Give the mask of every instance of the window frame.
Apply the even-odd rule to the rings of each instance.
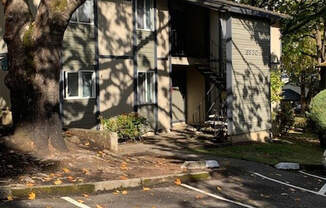
[[[147,18],[146,13],[146,0],[142,0],[144,1],[143,9],[144,7],[143,14],[143,20],[144,28],[139,28],[138,25],[138,4],[139,0],[136,0],[135,4],[136,12],[135,10],[136,16],[136,28],[137,30],[150,31],[154,31],[154,0],[149,0],[150,2],[150,9],[149,7],[150,13],[150,18],[151,24],[150,28],[145,28]]]
[[[140,105],[152,105],[156,104],[157,100],[156,93],[157,95],[156,86],[156,75],[155,71],[150,70],[148,71],[138,71],[137,76],[137,104]],[[152,85],[151,96],[152,100],[151,102],[148,100],[151,100],[147,97],[148,93],[148,82],[149,74],[152,74],[151,87]],[[143,85],[146,87],[142,86],[144,87],[142,88],[139,81],[139,74],[141,73],[145,74],[145,77]],[[145,95],[145,101],[141,100],[141,95]],[[144,92],[143,89],[143,88],[144,88]]]
[[[77,71],[64,71],[64,87],[65,85],[64,94],[64,98],[65,100],[88,99],[95,99],[96,97],[96,75],[94,70],[81,70]],[[92,73],[92,81],[93,85],[92,96],[85,97],[81,96],[83,95],[83,90],[82,73],[84,73],[85,72]],[[68,91],[68,85],[69,85],[68,81],[68,77],[70,73],[77,73],[78,77],[78,96],[69,96]]]
[[[70,19],[70,23],[75,24],[93,25],[94,25],[95,16],[94,5],[95,7],[94,0],[86,0],[84,4],[82,4],[79,8],[78,7],[72,15],[76,14],[76,20],[74,20]],[[92,2],[92,14],[91,12],[92,18],[91,16],[89,24],[88,22],[83,22],[79,21],[79,17],[78,13],[79,11],[82,7],[87,1]],[[72,19],[72,16],[71,17]]]

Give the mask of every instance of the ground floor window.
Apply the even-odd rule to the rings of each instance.
[[[65,98],[67,99],[90,98],[95,98],[95,73],[96,72],[92,71],[80,70],[82,71],[74,72],[65,72]]]
[[[139,104],[154,104],[156,100],[155,101],[156,96],[155,89],[155,73],[152,71],[148,72],[138,72],[138,100]]]

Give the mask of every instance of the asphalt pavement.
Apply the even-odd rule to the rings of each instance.
[[[71,208],[75,207],[86,208],[204,208],[211,208],[215,207],[228,208],[238,208],[242,207],[249,208],[261,207],[272,208],[319,208],[326,207],[326,196],[319,192],[326,182],[325,180],[304,174],[297,171],[279,171],[270,167],[263,166],[267,169],[252,169],[248,168],[242,169],[229,167],[220,169],[215,172],[210,180],[187,183],[180,186],[173,183],[162,184],[157,186],[151,187],[124,190],[117,192],[110,192],[89,196],[71,196],[43,199],[30,200],[20,201],[5,201],[0,203],[0,208]]]

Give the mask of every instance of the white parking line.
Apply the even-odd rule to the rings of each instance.
[[[322,180],[326,180],[326,178],[315,175],[307,173],[303,171],[298,171],[301,173],[305,175],[306,175],[317,178]]]
[[[292,188],[293,188],[303,191],[311,193],[318,195],[323,196],[325,197],[326,196],[322,194],[318,192],[317,192],[307,189],[293,185],[287,183],[274,179],[268,177],[260,174],[258,173],[253,173],[253,174],[265,179],[278,183],[283,185],[288,186]]]
[[[76,201],[73,199],[69,197],[62,197],[60,198],[80,208],[90,208],[90,207],[84,204],[80,203],[77,201]]]
[[[181,184],[181,186],[189,189],[209,196],[220,200],[223,201],[224,201],[238,205],[243,207],[250,208],[255,208],[255,207],[239,202],[224,198],[225,197],[221,197],[217,195],[212,194],[202,190],[196,188],[185,184]]]
[[[318,193],[325,195],[326,191],[326,183],[319,191]]]

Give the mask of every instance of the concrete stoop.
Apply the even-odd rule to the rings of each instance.
[[[205,180],[210,178],[211,173],[207,171],[200,172],[190,173],[175,174],[153,177],[149,177],[139,178],[124,180],[117,180],[88,183],[75,184],[53,185],[44,186],[26,187],[14,187],[6,186],[0,187],[0,195],[1,199],[7,199],[9,195],[14,199],[28,199],[29,194],[33,192],[36,196],[36,198],[43,198],[57,196],[67,196],[83,194],[94,194],[100,192],[111,191],[119,189],[133,188],[140,187],[151,186],[166,183],[173,183],[177,178],[184,182]]]

